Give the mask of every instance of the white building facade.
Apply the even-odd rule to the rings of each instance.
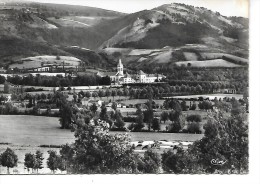
[[[112,83],[119,84],[138,83],[149,83],[160,82],[166,76],[159,74],[148,74],[144,73],[141,69],[137,74],[133,75],[127,73],[127,71],[124,75],[124,67],[121,60],[120,58],[117,67],[117,72],[98,72],[97,75],[104,77],[109,76],[111,80]]]

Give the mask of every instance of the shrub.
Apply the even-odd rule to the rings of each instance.
[[[160,124],[159,119],[155,118],[154,118],[152,122],[152,124],[151,128],[155,131],[155,130],[159,131],[160,129]]]
[[[208,101],[202,101],[204,102],[200,102],[198,105],[198,107],[202,110],[208,110],[213,108],[212,103]]]
[[[198,114],[193,114],[195,115],[190,115],[186,117],[186,120],[189,122],[201,122],[202,120],[201,116]]]
[[[186,105],[186,101],[183,100],[180,104],[182,109],[182,111],[187,111],[188,109]]]
[[[197,106],[194,102],[189,109],[190,110],[196,110]]]
[[[172,133],[179,133],[180,129],[181,131],[181,126],[179,122],[175,122],[173,123],[169,126],[169,130],[168,131]]]
[[[189,122],[187,126],[187,129],[188,133],[201,133],[200,127],[201,128],[200,122]]]

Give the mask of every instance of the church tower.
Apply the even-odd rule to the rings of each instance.
[[[117,70],[120,75],[123,75],[123,65],[121,61],[121,59],[119,59],[119,62],[117,66]]]

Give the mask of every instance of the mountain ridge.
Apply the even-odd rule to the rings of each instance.
[[[39,5],[32,6],[30,10],[22,9],[18,9],[0,10],[0,40],[7,37],[14,40],[23,40],[25,45],[34,44],[38,44],[40,52],[30,51],[31,47],[27,48],[26,54],[19,52],[12,53],[12,46],[8,47],[9,51],[0,43],[0,47],[4,52],[0,56],[0,60],[4,61],[20,58],[41,54],[60,54],[78,56],[80,59],[89,58],[85,61],[90,64],[95,64],[92,59],[94,54],[98,60],[99,65],[105,65],[109,61],[108,65],[113,65],[112,60],[121,57],[125,58],[125,64],[137,65],[144,66],[150,63],[164,64],[193,59],[205,60],[209,57],[201,57],[210,52],[215,52],[220,57],[219,53],[226,54],[230,54],[244,58],[248,58],[248,19],[240,17],[227,17],[202,7],[196,7],[183,4],[175,3],[160,6],[151,10],[145,10],[130,14],[105,14],[98,16],[97,12],[76,12],[71,11],[65,12],[59,11],[65,7],[56,8],[50,4],[46,7]],[[132,55],[127,54],[136,49],[143,49],[148,51],[152,49],[159,50],[150,54]],[[71,46],[76,46],[88,49],[94,50],[94,52],[66,49]],[[115,48],[113,52],[108,51],[106,48]],[[182,48],[193,44],[194,48]],[[200,45],[207,48],[202,52]],[[128,53],[122,50],[122,48],[129,49]],[[43,52],[46,45],[48,52]],[[13,47],[21,47],[21,45],[13,45]],[[40,8],[33,9],[35,6]]]

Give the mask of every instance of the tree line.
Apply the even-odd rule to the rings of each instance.
[[[70,75],[66,77],[60,76],[62,75],[52,76],[44,76],[38,75],[34,76],[30,74],[27,76],[22,77],[18,75],[10,76],[8,76],[6,80],[4,76],[0,76],[0,83],[4,83],[5,80],[13,84],[18,85],[38,86],[53,87],[62,86],[60,87],[77,86],[87,86],[106,85],[110,85],[111,83],[110,77],[101,77],[97,75],[79,75],[76,77],[71,77]]]

